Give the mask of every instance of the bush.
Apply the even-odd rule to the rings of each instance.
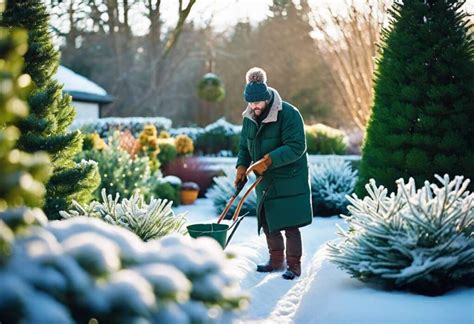
[[[133,232],[145,241],[162,237],[173,232],[178,232],[184,234],[183,226],[186,221],[182,215],[176,217],[171,208],[173,202],[166,199],[159,199],[151,198],[149,203],[146,203],[143,195],[136,193],[129,199],[124,198],[119,202],[120,197],[117,193],[114,199],[111,195],[107,195],[104,188],[101,192],[102,202],[94,201],[87,206],[82,206],[74,201],[72,210],[68,211],[61,211],[60,213],[63,218],[68,218],[80,216],[96,217],[102,219],[111,224],[125,227]]]
[[[170,162],[176,159],[177,155],[177,150],[174,139],[172,138],[161,138],[159,139],[158,140],[158,144],[160,152],[159,153],[157,157],[161,165],[164,166],[168,164]]]
[[[87,160],[92,160],[97,162],[101,179],[100,185],[94,193],[95,199],[101,199],[100,191],[105,188],[108,193],[114,195],[118,194],[122,197],[130,197],[134,192],[139,192],[145,195],[149,194],[150,189],[148,184],[151,174],[148,157],[135,157],[133,160],[129,153],[121,149],[119,141],[121,136],[116,131],[109,139],[109,145],[107,149],[84,151],[76,156],[76,161]],[[154,173],[154,176],[160,175],[160,173]]]
[[[165,130],[170,130],[172,123],[170,119],[162,117],[130,117],[126,118],[112,117],[104,118],[84,121],[76,120],[71,126],[72,129],[80,128],[85,133],[93,133],[95,132],[99,134],[101,138],[106,138],[111,135],[115,131],[124,131],[129,130],[134,137],[138,137],[140,132],[143,130],[145,125],[148,124],[154,125],[158,132]]]
[[[157,135],[157,131],[154,125],[148,124],[144,126],[144,127],[138,138],[136,151],[138,156],[147,156],[149,159],[150,167],[152,172],[157,171],[160,166],[160,162],[158,159],[158,154],[160,153],[160,149]]]
[[[184,134],[179,134],[181,135],[176,136],[175,140],[176,150],[179,155],[183,156],[192,154],[194,152],[194,148],[193,141],[190,137]]]
[[[317,124],[309,126],[305,126],[306,137],[308,153],[311,154],[336,154],[341,155],[345,153],[347,146],[346,141],[346,136],[344,132],[330,127],[322,124]]]
[[[357,171],[353,171],[349,162],[339,159],[326,159],[320,164],[314,164],[311,168],[311,183],[313,210],[314,214],[319,216],[336,215],[347,212],[346,206],[350,203],[346,198],[347,195],[352,193],[357,179]]]
[[[398,191],[389,195],[387,189],[382,186],[377,187],[373,179],[365,186],[369,195],[360,200],[355,193],[350,197],[349,216],[344,216],[348,229],[339,228],[339,234],[343,239],[328,243],[328,251],[330,260],[359,280],[381,284],[390,288],[407,290],[430,295],[439,295],[456,286],[474,286],[474,241],[473,237],[474,223],[474,193],[469,193],[466,189],[470,181],[458,175],[451,182],[448,175],[442,177],[435,175],[441,184],[441,188],[426,181],[422,188],[416,189],[413,177],[405,184],[403,179],[397,180]]]
[[[211,124],[204,128],[203,132],[198,133],[197,137],[195,140],[195,150],[202,154],[209,155],[232,155],[232,148],[235,147],[235,136],[240,134],[241,126],[237,126],[229,123],[222,118],[212,124]]]
[[[234,182],[236,169],[230,168],[226,168],[224,171],[225,175],[213,178],[214,185],[206,192],[206,197],[212,200],[215,209],[218,214],[222,213],[225,207],[235,192]],[[256,216],[257,202],[257,197],[255,191],[252,191],[243,204],[240,214],[242,215],[248,212],[252,216]],[[245,186],[242,190],[243,194],[256,179],[255,175],[251,173],[248,178],[247,184]],[[236,200],[230,208],[226,216],[226,219],[230,219],[235,211],[238,203]]]
[[[180,135],[185,135],[189,137],[195,142],[198,137],[204,132],[204,129],[200,127],[179,127],[181,128],[170,129],[170,135],[176,137]]]
[[[0,318],[8,322],[88,323],[93,317],[100,323],[205,323],[220,320],[243,306],[247,298],[240,289],[237,282],[225,269],[227,256],[215,240],[205,237],[193,239],[175,233],[161,239],[145,242],[129,231],[96,218],[78,217],[48,223],[44,215],[39,218],[31,212],[27,218],[18,218],[10,213],[0,213],[0,226],[10,232],[9,249],[12,253],[2,256],[3,262],[0,266]],[[38,226],[29,226],[34,222],[44,225]],[[216,316],[211,318],[210,308]],[[21,229],[14,224],[24,224]]]
[[[151,195],[158,198],[162,199],[166,199],[170,201],[172,201],[174,206],[179,206],[180,204],[180,186],[176,186],[170,183],[165,181],[162,179],[158,179],[152,187],[151,191]]]

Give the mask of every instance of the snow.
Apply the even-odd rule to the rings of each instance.
[[[432,297],[397,291],[385,291],[352,278],[347,274],[328,261],[325,242],[337,238],[337,225],[346,228],[344,221],[340,218],[334,216],[326,218],[316,217],[311,225],[301,228],[303,244],[302,276],[295,281],[287,281],[281,278],[281,273],[262,274],[255,271],[256,264],[267,260],[268,254],[264,235],[257,236],[256,217],[247,217],[242,221],[226,251],[237,256],[230,261],[229,274],[239,281],[241,287],[250,293],[250,303],[247,309],[234,323],[336,323],[344,322],[353,323],[385,323],[389,322],[412,323],[474,323],[474,288],[459,288],[437,297]],[[181,206],[175,209],[176,213],[188,212],[187,218],[189,224],[215,222],[218,216],[214,210],[211,199],[198,199],[194,205]]]
[[[107,95],[107,91],[95,83],[86,78],[63,66],[59,66],[58,70],[55,76],[55,78],[60,84],[64,84],[64,91],[77,91],[84,92],[92,94],[101,95]]]

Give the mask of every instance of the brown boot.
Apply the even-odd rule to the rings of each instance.
[[[284,250],[280,250],[282,251],[270,251],[270,256],[269,261],[265,264],[263,264],[257,265],[257,272],[267,272],[280,271],[285,269],[284,258]]]
[[[292,280],[301,275],[301,257],[291,256],[287,256],[287,268],[286,272],[282,274],[283,279]]]

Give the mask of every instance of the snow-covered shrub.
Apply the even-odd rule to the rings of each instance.
[[[313,210],[314,214],[319,216],[336,215],[347,212],[346,207],[349,203],[345,196],[352,193],[357,179],[357,171],[352,169],[349,162],[339,159],[327,159],[320,163],[311,165],[311,183]]]
[[[245,306],[247,298],[229,272],[226,263],[227,256],[216,241],[206,237],[195,239],[177,234],[173,234],[162,239],[145,242],[129,231],[96,218],[78,217],[60,221],[48,222],[44,215],[36,222],[44,225],[15,228],[9,224],[24,222],[11,216],[4,223],[5,213],[0,213],[0,225],[10,230],[9,253],[0,264],[0,321],[7,323],[86,323],[93,318],[101,323],[206,323],[217,321]]]
[[[234,182],[236,169],[230,168],[225,168],[224,171],[225,175],[223,176],[214,177],[213,181],[214,183],[211,188],[209,188],[205,196],[213,201],[213,205],[217,213],[221,213],[235,192]],[[255,191],[252,191],[243,204],[240,214],[242,215],[248,212],[252,216],[256,215],[257,204]],[[242,197],[244,193],[248,188],[256,179],[255,175],[251,173],[245,186],[239,196]],[[232,217],[233,214],[237,206],[239,197],[238,197],[229,210],[226,219]]]
[[[387,189],[382,186],[378,187],[373,179],[365,186],[369,195],[360,200],[356,194],[347,197],[351,203],[348,207],[350,214],[344,218],[348,225],[348,230],[340,228],[338,234],[343,238],[328,243],[329,258],[341,268],[360,280],[382,284],[391,288],[402,289],[435,296],[460,285],[474,286],[474,194],[466,191],[470,180],[457,175],[452,181],[447,174],[443,178],[435,175],[442,185],[430,184],[427,180],[422,188],[416,189],[414,181],[411,177],[407,184],[401,179],[397,180],[397,193],[388,194]]]
[[[200,134],[204,132],[204,129],[200,127],[182,127],[178,128],[171,128],[169,132],[171,136],[176,137],[180,135],[185,135],[189,137],[194,141],[200,136]]]
[[[158,178],[162,176],[159,170],[152,173],[150,169],[149,160],[147,156],[131,158],[131,155],[120,147],[120,135],[118,131],[108,138],[109,144],[106,148],[99,150],[94,150],[83,151],[75,157],[76,161],[87,160],[92,160],[97,162],[101,179],[101,183],[94,193],[94,198],[101,199],[101,190],[104,189],[110,194],[114,195],[118,193],[122,197],[130,197],[133,193],[138,192],[143,193],[147,198],[150,194],[150,178]]]
[[[111,194],[107,195],[105,189],[102,189],[102,202],[96,201],[91,202],[88,206],[82,206],[73,200],[73,210],[59,212],[63,218],[68,218],[80,216],[96,217],[104,220],[109,223],[127,228],[133,232],[145,241],[162,237],[173,232],[185,233],[184,227],[185,220],[184,215],[180,215],[176,216],[171,208],[173,202],[166,199],[159,199],[151,198],[149,203],[145,202],[143,195],[136,193],[129,199],[125,198],[119,202],[120,197],[117,193],[114,199]]]
[[[143,129],[146,124],[151,124],[155,126],[158,131],[171,129],[172,123],[170,119],[162,117],[129,117],[125,118],[117,117],[109,117],[107,118],[89,120],[75,120],[71,126],[72,129],[76,129],[80,128],[84,133],[92,133],[97,132],[102,138],[106,138],[116,130],[121,131],[129,130],[136,138]]]
[[[186,135],[192,139],[194,146],[194,154],[199,155],[228,156],[234,156],[237,154],[240,135],[241,130],[241,126],[232,124],[226,121],[225,118],[221,118],[213,123],[208,125],[204,128],[196,127],[186,127],[171,129],[170,132],[171,136]]]
[[[346,150],[348,140],[346,134],[342,131],[328,126],[323,124],[317,123],[319,124],[309,125],[305,126],[305,130],[307,145],[307,149],[309,154],[344,154]]]
[[[202,154],[209,155],[235,155],[237,152],[239,135],[240,137],[241,126],[234,125],[226,121],[224,117],[205,127],[202,133],[200,133],[194,141],[195,150]]]

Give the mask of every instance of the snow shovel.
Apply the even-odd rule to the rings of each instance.
[[[248,213],[239,217],[239,214],[245,200],[252,191],[262,180],[262,175],[256,179],[256,180],[247,190],[241,199],[232,217],[232,225],[230,226],[226,224],[219,224],[224,218],[235,200],[245,185],[245,181],[240,181],[238,184],[235,192],[227,204],[224,210],[219,217],[217,223],[194,224],[187,226],[188,233],[191,237],[196,238],[202,236],[212,237],[219,242],[223,249],[228,245],[238,226],[242,220]],[[229,236],[227,239],[227,232],[231,231]]]

